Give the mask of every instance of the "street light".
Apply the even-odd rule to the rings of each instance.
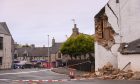
[[[50,54],[49,45],[49,34],[48,36],[48,58],[49,68],[50,66],[50,62],[51,62],[50,58]]]

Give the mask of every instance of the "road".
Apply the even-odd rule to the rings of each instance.
[[[18,69],[16,70],[10,70],[0,71],[0,84],[140,84],[140,81],[128,81],[112,80],[101,80],[93,79],[91,80],[92,79],[88,80],[83,79],[81,80],[70,80],[68,76],[60,74],[55,73],[49,70],[43,69],[26,69],[22,70]],[[31,81],[32,80],[34,81]]]

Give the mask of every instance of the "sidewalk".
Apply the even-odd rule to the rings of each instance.
[[[68,69],[70,68],[60,67],[59,68],[55,68],[50,71],[52,71],[56,73],[69,75],[70,70]],[[87,72],[77,71],[79,70],[74,70],[75,75],[76,77],[80,77],[85,73]]]

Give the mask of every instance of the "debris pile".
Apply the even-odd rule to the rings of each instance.
[[[140,80],[140,72],[135,72],[133,76],[130,80]]]
[[[98,70],[99,71],[95,73],[97,74],[93,73],[88,73],[83,75],[82,77],[87,78],[92,78],[96,77],[97,78],[106,80],[110,79],[113,80],[111,79],[120,80],[140,80],[140,72],[135,72],[135,74],[132,70],[122,71],[118,69],[113,68],[113,65],[109,63],[102,68]]]
[[[87,73],[85,74],[84,74],[80,77],[87,78],[93,78],[98,76],[94,73]]]

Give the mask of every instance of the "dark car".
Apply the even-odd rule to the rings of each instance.
[[[31,64],[24,64],[22,67],[22,69],[27,68],[33,68],[33,65]]]
[[[33,65],[29,63],[26,62],[28,61],[14,61],[13,68],[14,66],[14,70],[15,69],[21,68],[19,69],[32,68],[33,66]]]

